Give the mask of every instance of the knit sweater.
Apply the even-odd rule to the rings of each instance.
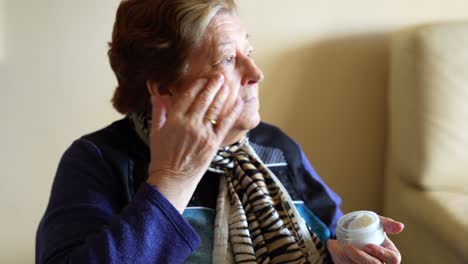
[[[36,263],[200,263],[211,262],[212,231],[219,180],[219,175],[209,172],[204,175],[182,216],[158,190],[146,183],[148,166],[150,160],[148,147],[139,139],[130,120],[124,118],[100,130],[76,140],[65,152],[59,164],[54,181],[48,206],[39,226],[36,239]],[[266,166],[277,175],[295,202],[301,215],[322,241],[334,236],[337,220],[342,214],[339,208],[341,200],[322,180],[314,170],[297,144],[277,128],[262,122],[258,127],[249,132],[249,138],[253,147]]]

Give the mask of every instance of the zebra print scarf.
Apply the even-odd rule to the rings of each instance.
[[[262,162],[250,145],[247,136],[239,142],[230,146],[223,147],[218,151],[211,164],[209,170],[220,174],[219,194],[217,200],[214,236],[213,263],[245,263],[249,264],[264,263],[326,263],[328,260],[324,245],[306,224],[295,207],[287,191],[277,178]],[[151,118],[145,114],[134,115],[130,116],[140,137],[148,144],[148,140]]]

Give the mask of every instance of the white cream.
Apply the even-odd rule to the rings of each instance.
[[[348,226],[348,229],[352,229],[352,230],[366,227],[371,225],[374,221],[374,219],[370,216],[367,214],[363,213],[358,215],[352,220],[351,221]]]
[[[351,244],[357,247],[362,249],[365,245],[370,244],[375,244],[380,245],[384,242],[385,238],[385,234],[383,230],[383,227],[377,214],[373,212],[369,211],[356,211],[347,214],[340,218],[336,229],[337,239],[345,243]]]

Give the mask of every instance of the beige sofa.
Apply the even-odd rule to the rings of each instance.
[[[392,37],[391,50],[391,70],[389,96],[389,131],[388,160],[385,187],[385,214],[406,222],[406,228],[403,234],[394,238],[403,255],[403,263],[440,263],[444,264],[459,263],[468,263],[468,22],[448,22],[407,29],[397,33]]]

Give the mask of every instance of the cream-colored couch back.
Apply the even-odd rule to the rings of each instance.
[[[393,40],[393,51],[398,51],[390,57],[398,62],[391,65],[399,65],[399,68],[392,68],[391,91],[391,115],[395,117],[404,116],[399,122],[395,122],[391,128],[392,132],[395,167],[404,178],[412,183],[424,188],[443,190],[462,190],[468,193],[468,22],[459,22],[441,25],[423,26],[418,28],[418,33],[414,34],[414,28],[399,33]]]

